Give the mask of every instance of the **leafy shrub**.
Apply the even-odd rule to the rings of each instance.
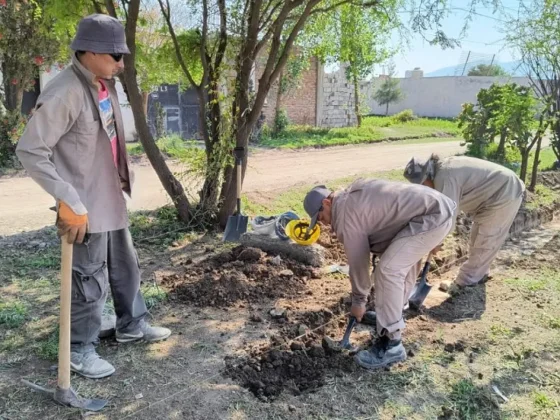
[[[417,118],[414,114],[412,110],[409,109],[401,111],[393,116],[393,119],[400,123],[405,123],[416,119]]]

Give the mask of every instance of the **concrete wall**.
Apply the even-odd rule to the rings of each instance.
[[[318,87],[318,102],[319,106],[317,122],[318,126],[327,128],[351,126],[356,125],[357,121],[354,109],[354,89],[352,84],[347,80],[344,67],[342,66],[336,71],[329,73],[320,72],[321,82]]]
[[[405,98],[398,103],[389,105],[389,116],[406,109],[411,109],[417,116],[454,118],[460,113],[462,104],[468,102],[475,103],[478,92],[483,88],[488,88],[494,83],[505,83],[512,82],[522,85],[529,85],[529,79],[522,77],[467,77],[440,77],[406,78],[398,79]],[[371,114],[385,114],[385,106],[379,106],[373,98],[373,94],[383,81],[377,78],[366,84],[362,92],[366,99]]]

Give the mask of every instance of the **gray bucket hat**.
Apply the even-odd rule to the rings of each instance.
[[[413,157],[406,166],[403,174],[406,179],[412,183],[418,184],[422,184],[427,178],[433,179],[434,173],[434,166],[432,158],[425,160],[417,159]]]
[[[333,192],[323,185],[319,185],[310,190],[307,194],[304,199],[304,208],[307,213],[311,218],[311,222],[309,227],[310,231],[316,225],[319,213],[322,209],[322,201],[330,196]]]
[[[82,19],[78,25],[76,34],[70,48],[75,51],[83,51],[101,54],[131,54],[126,43],[125,32],[123,25],[116,19],[110,16],[102,14],[93,14]]]

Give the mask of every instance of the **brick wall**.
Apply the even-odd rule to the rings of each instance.
[[[316,125],[317,95],[317,59],[312,57],[309,67],[302,75],[298,85],[283,95],[281,100],[282,106],[286,111],[289,119],[292,124],[305,125]],[[270,89],[266,102],[263,108],[263,112],[266,118],[266,123],[271,127],[273,123],[277,96],[278,83],[276,81]],[[257,83],[264,69],[265,63],[259,60],[256,73]]]

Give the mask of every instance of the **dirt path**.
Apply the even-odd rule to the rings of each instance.
[[[402,168],[412,156],[426,157],[434,151],[443,156],[455,155],[465,149],[456,141],[431,144],[382,144],[293,151],[272,150],[255,152],[249,161],[249,166],[244,187],[245,192],[283,190],[295,185],[321,182],[364,173]],[[55,203],[30,177],[0,179],[0,235],[10,235],[18,232],[38,229],[54,223],[54,213],[48,209]],[[133,165],[136,175],[134,195],[129,207],[132,210],[157,208],[169,202],[168,198],[151,166],[147,163]],[[178,164],[171,164],[172,170],[180,172],[185,169]]]

